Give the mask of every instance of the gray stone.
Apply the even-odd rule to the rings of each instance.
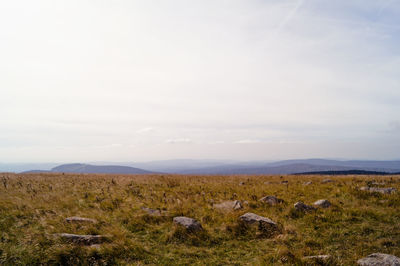
[[[319,264],[328,262],[332,257],[329,255],[316,255],[314,256],[307,256],[303,258],[303,260],[312,261],[316,263],[320,263]]]
[[[233,210],[238,210],[243,208],[242,202],[238,200],[233,200],[235,201],[227,201],[217,204],[213,205],[213,207],[217,209],[226,211]]]
[[[370,185],[375,186],[382,186],[386,184],[383,182],[371,182]]]
[[[392,255],[380,253],[373,253],[364,258],[358,260],[356,264],[363,266],[400,266],[400,258],[397,257]]]
[[[278,198],[274,196],[266,196],[262,198],[261,197],[260,201],[267,203],[270,205],[276,205],[280,203],[281,203],[285,202],[283,200]]]
[[[369,192],[373,193],[376,192],[384,194],[392,194],[396,192],[397,191],[396,189],[392,187],[388,188],[371,187],[361,187],[360,190]]]
[[[203,230],[203,229],[200,223],[196,220],[195,219],[182,216],[178,216],[180,217],[174,217],[173,220],[174,223],[180,225],[184,227],[189,231],[199,231]]]
[[[304,204],[302,201],[300,201],[294,204],[294,208],[297,210],[306,212],[313,211],[316,209],[312,206]]]
[[[159,210],[157,209],[153,209],[145,207],[140,208],[149,214],[149,215],[154,216],[158,216],[167,215],[168,213],[169,212]]]
[[[315,201],[313,205],[317,207],[324,208],[328,208],[332,205],[331,204],[328,200],[324,199],[319,199],[321,200],[317,200],[316,203]]]
[[[303,185],[311,185],[313,183],[310,181],[306,181],[308,182],[304,182]]]
[[[239,220],[244,223],[250,225],[254,225],[258,226],[258,229],[264,232],[273,233],[277,231],[278,231],[278,227],[277,223],[276,223],[270,219],[253,213],[247,213],[239,217]]]
[[[334,181],[330,179],[326,179],[320,182],[323,184],[330,183],[331,183],[335,182]]]
[[[81,235],[65,233],[62,233],[58,236],[65,240],[76,244],[89,245],[99,244],[104,242],[111,236],[99,235]]]
[[[71,223],[97,223],[97,220],[88,218],[73,216],[74,217],[69,217],[65,219],[66,222]]]

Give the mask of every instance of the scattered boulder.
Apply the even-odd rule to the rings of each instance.
[[[225,211],[232,210],[238,210],[243,208],[243,206],[242,202],[238,200],[233,200],[235,201],[227,201],[217,204],[213,205],[214,208],[221,210],[227,210]]]
[[[97,223],[97,220],[88,218],[73,216],[74,217],[69,217],[65,219],[66,222],[71,223]]]
[[[167,215],[168,212],[159,210],[157,209],[153,209],[145,207],[140,208],[149,214],[149,215],[154,216],[158,216]]]
[[[396,192],[397,191],[396,189],[392,187],[388,188],[372,187],[361,187],[360,190],[363,191],[367,191],[372,193],[376,192],[384,194],[391,194]]]
[[[372,182],[370,183],[369,184],[369,185],[374,186],[381,186],[385,185],[385,182]]]
[[[259,230],[265,232],[273,233],[278,231],[278,227],[277,223],[276,223],[270,219],[253,213],[247,213],[239,217],[239,220],[244,223],[248,225],[257,225]]]
[[[304,260],[316,263],[319,265],[326,265],[324,264],[328,262],[333,258],[329,255],[317,255],[313,256],[309,256],[303,257],[303,261]]]
[[[304,204],[302,201],[300,201],[294,204],[294,208],[299,211],[307,212],[314,211],[316,208],[312,206]]]
[[[196,220],[195,219],[182,216],[177,216],[179,217],[174,217],[173,220],[174,223],[180,225],[184,227],[189,231],[196,232],[194,231],[199,231],[203,230],[202,225]]]
[[[283,200],[278,198],[274,196],[266,196],[262,198],[261,197],[260,201],[267,203],[270,205],[276,205],[280,203],[281,203],[285,202]]]
[[[81,235],[65,233],[62,233],[58,236],[65,240],[72,243],[84,245],[89,245],[100,244],[106,241],[107,241],[110,236],[100,235]]]
[[[400,258],[397,257],[392,255],[381,253],[373,253],[364,258],[358,260],[356,264],[363,266],[400,266]]]
[[[324,208],[328,208],[332,205],[331,204],[328,200],[324,199],[319,199],[321,200],[317,200],[316,203],[315,201],[313,205],[317,207]]]
[[[304,182],[303,185],[311,185],[312,183],[312,181],[306,181],[308,182]]]
[[[323,184],[330,183],[331,183],[335,182],[334,181],[330,179],[326,179],[320,182]]]

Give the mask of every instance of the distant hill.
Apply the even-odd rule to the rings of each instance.
[[[22,172],[23,173],[49,173],[53,172],[72,173],[88,173],[111,174],[149,174],[155,172],[148,171],[143,169],[126,166],[112,165],[99,165],[81,164],[77,163],[75,164],[66,164],[60,165],[55,167],[50,170],[33,170]]]
[[[58,166],[51,169],[51,172],[55,172],[76,173],[94,173],[115,174],[148,174],[153,172],[151,172],[143,169],[126,166],[110,165],[100,165],[80,164],[65,164]]]
[[[224,164],[217,166],[179,171],[180,174],[201,174],[220,175],[243,174],[291,174],[307,172],[336,171],[341,171],[358,170],[393,173],[400,172],[400,161],[344,161],[320,159],[306,159],[302,160],[288,160],[269,163],[252,162],[248,163]]]
[[[278,174],[288,174],[317,172],[336,171],[348,171],[352,170],[363,171],[392,173],[400,173],[400,161],[373,161],[351,160],[347,161],[320,159],[304,159],[302,160],[288,160],[272,162],[258,161],[249,161],[245,162],[241,161],[215,160],[175,160],[157,161],[138,163],[121,163],[113,164],[105,162],[100,163],[82,164],[78,163],[74,164],[65,164],[46,169],[50,172],[89,173],[137,174],[156,173],[186,174],[189,175],[223,175],[246,174],[250,175],[261,174],[267,175]],[[29,173],[46,172],[40,170],[33,170]]]
[[[400,174],[400,172],[398,173],[379,172],[375,171],[354,170],[353,170],[349,170],[345,171],[321,171],[311,172],[295,173],[295,175],[396,175]]]
[[[184,171],[183,174],[217,174],[221,175],[244,174],[252,174],[250,175],[259,174],[291,174],[301,172],[308,172],[334,170],[350,170],[354,169],[350,167],[338,166],[314,165],[302,163],[293,163],[295,164],[290,164],[278,166],[262,166],[264,167],[256,166],[243,166],[229,165],[225,165],[218,167],[209,168],[203,169],[196,169],[188,171]]]

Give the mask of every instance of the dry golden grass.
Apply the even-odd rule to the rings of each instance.
[[[353,265],[357,259],[374,252],[381,252],[400,256],[400,192],[391,195],[371,194],[356,189],[373,180],[385,182],[388,187],[400,188],[399,176],[356,176],[330,177],[335,183],[320,184],[324,176],[194,176],[156,175],[100,175],[58,174],[0,174],[0,264],[11,265],[61,264],[66,265],[162,264],[166,265],[179,264],[212,265],[241,264],[256,265],[306,265],[302,258],[309,255],[330,254],[333,258],[330,265]],[[247,212],[251,212],[270,218],[278,223],[283,232],[272,237],[261,236],[253,230],[239,225],[238,217]],[[65,242],[53,235],[58,233],[93,234],[112,235],[108,242],[96,247],[81,246]],[[173,216],[186,216],[194,218],[201,222],[205,230],[201,233],[191,234],[173,224]],[[300,200],[310,205],[318,199],[327,199],[333,203],[333,207],[306,214],[296,212],[292,205]],[[241,211],[221,212],[213,208],[211,204],[234,199],[249,201]],[[70,224],[65,222],[65,217],[78,216],[98,219],[96,224]],[[258,200],[265,195],[274,195],[285,200],[283,204],[271,206],[262,203]],[[150,216],[140,208],[145,207],[169,211],[167,216]],[[306,181],[314,181],[310,186],[302,185]],[[279,183],[283,180],[289,180],[289,185]],[[265,184],[266,180],[273,184]]]

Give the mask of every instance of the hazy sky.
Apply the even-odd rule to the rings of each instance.
[[[13,162],[140,161],[158,159],[193,158],[260,160],[319,157],[328,158],[400,159],[400,0],[271,0],[131,1],[73,1],[16,1],[0,1],[0,162]]]

